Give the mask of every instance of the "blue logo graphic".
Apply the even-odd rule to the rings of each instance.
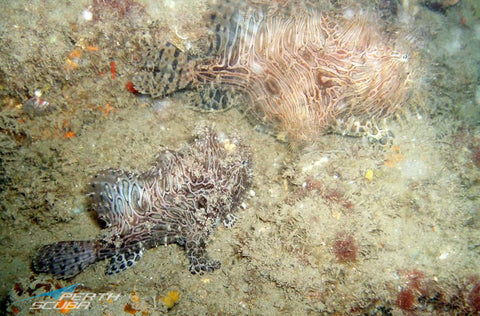
[[[76,287],[77,287],[82,284],[81,283],[77,283],[77,284],[72,285],[59,289],[45,293],[32,297],[27,298],[13,302],[15,303],[40,297],[47,296],[57,300],[64,292],[72,292],[74,291]]]

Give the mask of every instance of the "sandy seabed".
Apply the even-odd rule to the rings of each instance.
[[[126,88],[135,70],[133,66],[146,31],[185,47],[206,32],[197,26],[208,5],[202,1],[162,1],[133,6],[133,1],[120,1],[135,8],[113,20],[104,2],[4,1],[0,15],[0,160],[0,191],[1,313],[18,314],[59,315],[66,310],[31,310],[33,302],[54,302],[50,296],[20,302],[16,301],[80,282],[75,292],[99,294],[88,303],[88,310],[70,310],[71,315],[155,315],[164,313],[184,315],[239,314],[257,315],[304,314],[400,315],[477,314],[480,310],[480,29],[475,1],[465,1],[438,13],[415,1],[400,7],[389,23],[408,23],[413,37],[419,42],[419,53],[428,61],[424,110],[405,114],[387,123],[395,136],[392,146],[378,146],[360,138],[326,135],[301,146],[288,146],[236,107],[221,113],[201,113],[187,109],[182,93],[158,101],[136,95]],[[213,124],[219,132],[238,134],[251,149],[255,177],[233,228],[219,228],[208,245],[209,254],[223,264],[219,270],[199,276],[189,274],[185,251],[175,244],[149,250],[135,267],[115,276],[104,276],[105,262],[96,263],[74,278],[66,281],[33,273],[29,264],[36,249],[45,244],[61,240],[90,239],[101,233],[92,211],[88,211],[84,190],[91,176],[103,168],[145,170],[157,152],[166,148],[177,149],[191,139],[193,129],[201,123]],[[377,10],[390,1],[359,2],[342,6]],[[33,102],[47,101],[49,110],[39,114],[30,108]],[[172,292],[181,294],[177,302],[165,303]],[[86,11],[99,15],[90,21]],[[101,293],[111,293],[115,296],[98,298]],[[95,4],[104,11],[95,11]]]

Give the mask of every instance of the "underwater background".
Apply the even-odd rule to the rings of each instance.
[[[0,6],[0,253],[0,314],[57,315],[61,314],[124,315],[190,314],[197,315],[308,315],[478,315],[480,308],[480,5],[477,0],[219,1],[163,0],[18,1],[3,1]],[[221,264],[215,270],[198,275],[189,273],[189,259],[181,244],[162,245],[144,252],[135,266],[115,275],[104,275],[109,261],[96,262],[74,277],[66,280],[33,271],[32,260],[42,246],[61,241],[94,239],[109,233],[100,224],[87,194],[94,175],[109,168],[140,172],[148,170],[158,153],[165,150],[185,152],[201,126],[211,126],[219,134],[226,152],[239,148],[228,140],[239,139],[246,146],[252,163],[251,180],[237,203],[234,227],[215,226],[206,246],[210,257]],[[338,76],[343,70],[337,59],[325,63],[332,72],[315,77],[323,92],[344,81],[348,97],[335,104],[336,90],[316,103],[332,102],[332,109],[316,116],[320,108],[301,108],[296,102],[304,94],[282,94],[294,86],[298,90],[307,85],[286,70],[279,75],[254,59],[276,62],[272,52],[289,53],[262,41],[257,34],[328,42],[328,37],[301,37],[292,30],[312,31],[319,25],[316,35],[330,30],[339,55],[357,58],[346,67],[368,60],[364,73],[392,57],[405,59],[406,65],[395,63],[363,80],[359,74]],[[113,293],[119,296],[90,300],[87,311],[63,299],[45,309],[33,303],[55,301],[50,296],[19,301],[79,283],[74,293]],[[239,42],[250,43],[256,54],[239,68],[231,66],[232,57],[212,58],[212,43],[220,43],[217,57],[234,51],[231,37],[240,23],[247,31]],[[359,116],[364,122],[371,118],[388,131],[388,143],[362,134],[328,127]],[[147,66],[153,74],[179,74],[178,61],[202,60],[192,68],[182,68],[193,80],[166,89],[163,77],[145,75],[145,61],[155,55],[160,64]],[[157,56],[167,42],[174,46],[173,59]],[[358,35],[342,40],[357,20],[364,23]],[[347,90],[359,82],[379,82],[362,96],[363,87]],[[305,67],[317,67],[304,53]],[[329,17],[324,26],[321,17]],[[255,45],[265,45],[265,52]]]

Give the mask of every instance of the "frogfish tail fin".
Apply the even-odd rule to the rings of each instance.
[[[87,241],[63,241],[50,244],[43,246],[32,260],[32,266],[34,271],[38,273],[50,273],[61,279],[66,279],[71,278],[78,274],[88,266],[100,260],[102,260],[112,255],[110,250],[102,245],[102,242],[98,240],[89,240]]]

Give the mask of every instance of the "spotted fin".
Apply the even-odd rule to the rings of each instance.
[[[185,104],[190,109],[201,112],[219,112],[228,110],[234,106],[240,104],[242,96],[238,93],[235,93],[232,87],[215,86],[212,82],[212,84],[201,85],[194,90],[188,91],[185,95],[186,100]]]
[[[135,88],[140,94],[147,94],[153,97],[163,97],[178,91],[185,89],[190,89],[194,83],[194,76],[193,72],[196,62],[178,48],[171,43],[167,42],[166,44],[160,47],[154,47],[147,50],[138,66],[139,70],[132,80]]]
[[[143,256],[144,250],[141,246],[133,248],[128,249],[124,249],[119,253],[115,254],[110,260],[110,262],[106,269],[105,274],[110,275],[119,273],[125,270],[134,266],[141,258]]]
[[[197,274],[201,275],[207,272],[211,272],[221,267],[220,261],[210,259],[206,251],[206,245],[203,239],[192,241],[186,242],[186,248],[187,254],[190,264],[189,271],[193,274]]]
[[[341,119],[337,119],[330,127],[330,131],[336,134],[339,134],[343,136],[361,137],[365,137],[372,143],[377,143],[382,146],[389,146],[392,144],[394,136],[392,132],[388,128],[384,120],[379,122],[373,119],[362,119],[352,116],[345,120]]]
[[[222,221],[225,227],[229,228],[233,227],[237,220],[237,216],[236,215],[232,213],[227,213]]]
[[[100,260],[104,259],[110,255],[111,251],[110,247],[103,247],[101,241],[91,240],[89,241],[65,241],[49,244],[42,247],[32,261],[33,270],[38,273],[49,273],[54,275],[59,278],[66,279],[73,277],[82,271],[88,266]]]

